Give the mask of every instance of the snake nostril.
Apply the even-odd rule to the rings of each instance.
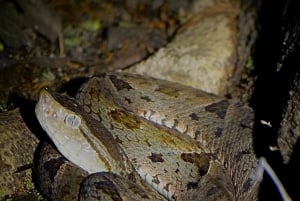
[[[48,116],[51,112],[52,111],[48,108],[47,109],[46,107],[45,112]]]
[[[57,118],[57,116],[58,116],[56,112],[53,112],[52,117]]]

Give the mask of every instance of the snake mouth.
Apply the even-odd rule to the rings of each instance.
[[[55,112],[55,114],[51,114],[50,105],[49,105],[51,101],[50,100],[49,92],[45,89],[42,89],[40,92],[39,99],[36,105],[35,109],[35,113],[39,122],[43,129],[47,132],[49,129],[50,128],[46,125],[48,124],[42,123],[46,121],[47,116],[51,115],[54,117],[58,116],[57,115]]]

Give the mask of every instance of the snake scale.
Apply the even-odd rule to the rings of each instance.
[[[83,183],[80,196],[82,200],[92,200],[96,198],[107,200],[207,200],[257,200],[258,188],[259,183],[254,178],[257,162],[252,145],[253,112],[251,108],[240,103],[215,96],[196,89],[171,82],[127,73],[104,73],[90,79],[82,86],[77,95],[76,99],[63,95],[42,91],[36,109],[36,114],[41,125],[48,134],[60,152],[68,159],[92,175]]]

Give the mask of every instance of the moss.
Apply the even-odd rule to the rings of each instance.
[[[4,190],[0,189],[0,201],[12,201],[12,199],[11,195],[10,195]]]
[[[249,57],[247,61],[246,60],[245,68],[246,68],[248,72],[250,72],[254,70],[254,62],[252,57]]]
[[[32,198],[27,200],[32,200],[39,201],[44,200],[43,196],[39,193],[35,186],[35,185],[32,181],[28,181],[25,186],[26,189],[29,195],[28,198],[30,197]]]
[[[11,195],[9,194],[5,191],[1,189],[0,190],[0,201],[41,201],[46,199],[37,191],[37,190],[33,182],[29,181],[25,185],[25,187],[27,192],[20,194],[13,194]]]
[[[0,52],[3,52],[4,51],[4,47],[3,43],[0,42]]]
[[[80,26],[85,29],[91,31],[97,31],[101,28],[101,24],[99,20],[87,20],[82,22],[81,22]]]

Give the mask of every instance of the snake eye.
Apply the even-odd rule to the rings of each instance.
[[[75,129],[79,127],[81,123],[81,118],[78,116],[74,114],[69,114],[65,117],[65,121],[66,125],[70,126],[70,127]]]

